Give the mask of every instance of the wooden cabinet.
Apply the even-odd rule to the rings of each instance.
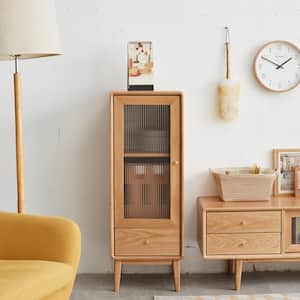
[[[182,121],[182,94],[178,92],[113,92],[111,98],[111,244],[112,256],[115,262],[115,291],[119,290],[121,270],[123,264],[173,264],[174,277],[176,290],[180,290],[180,261],[183,255],[183,197],[182,176],[183,172]]]
[[[197,199],[198,211],[198,239],[203,257],[207,259],[219,259],[228,260],[230,267],[234,262],[235,270],[235,288],[239,290],[240,286],[243,262],[260,262],[283,261],[300,261],[300,200],[292,197],[274,197],[271,201],[247,202],[226,202],[222,201],[217,197],[201,197]]]

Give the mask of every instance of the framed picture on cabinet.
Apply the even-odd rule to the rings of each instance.
[[[128,91],[135,90],[154,90],[153,79],[153,63],[152,42],[148,41],[139,41],[135,42],[129,42],[128,45]]]
[[[278,176],[274,184],[274,195],[294,195],[295,189],[295,168],[300,166],[300,149],[273,149],[273,161],[274,169],[278,169]]]
[[[294,176],[294,191],[295,197],[300,198],[300,167],[295,167]]]

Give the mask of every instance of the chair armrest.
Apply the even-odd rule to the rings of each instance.
[[[76,275],[80,258],[81,246],[81,236],[79,228],[74,222],[63,218],[36,216],[22,214],[8,213],[0,212],[0,259],[11,259],[40,260],[55,261],[65,263],[72,266]]]

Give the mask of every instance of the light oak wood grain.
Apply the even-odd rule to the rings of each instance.
[[[235,262],[235,290],[240,290],[241,284],[242,273],[243,265],[243,261],[238,259]]]
[[[173,275],[174,279],[175,287],[176,292],[180,292],[180,261],[173,261],[172,265],[173,269]]]
[[[116,229],[115,234],[116,239],[115,243],[115,247],[116,255],[180,255],[180,239],[179,230],[145,229],[135,229],[132,228],[128,229]]]
[[[116,262],[115,287],[118,291],[122,264],[167,264],[173,266],[175,284],[178,291],[180,288],[180,280],[178,280],[178,274],[180,274],[180,261],[183,256],[183,242],[184,238],[183,221],[183,130],[183,96],[181,92],[133,91],[118,91],[111,93],[111,210],[111,255]],[[133,218],[124,218],[124,158],[129,158],[134,157],[140,158],[147,157],[170,157],[170,178],[171,210],[169,219]],[[171,130],[170,143],[170,153],[124,153],[124,105],[170,105],[170,126]]]
[[[115,241],[114,230],[115,225],[114,222],[114,215],[115,211],[114,206],[114,189],[115,191],[114,182],[114,100],[112,96],[110,99],[110,245],[111,255],[114,256],[114,239]]]
[[[288,209],[289,210],[300,210],[300,200],[292,196],[282,196],[274,197],[269,201],[262,201],[254,202],[256,201],[228,202],[223,201],[217,196],[208,196],[206,197],[198,197],[197,200],[202,208],[205,212],[212,211],[216,212],[217,211],[222,211],[220,212],[229,211],[276,211],[274,210],[280,211]]]
[[[139,157],[141,158],[148,157],[152,158],[150,157],[168,157],[171,155],[168,153],[159,153],[143,152],[135,152],[133,153],[124,153],[124,157],[131,157],[135,158]]]
[[[207,255],[234,254],[273,254],[280,253],[280,249],[281,239],[280,233],[248,233],[244,234],[207,234]]]
[[[247,233],[256,232],[281,232],[281,211],[270,211],[266,212],[256,211],[251,212],[211,212],[207,213],[207,233],[239,233],[243,232]]]
[[[119,293],[120,285],[121,275],[122,269],[122,265],[121,261],[115,260],[114,263],[114,278],[115,288],[115,292]]]
[[[182,183],[183,177],[182,166],[181,139],[182,129],[181,114],[182,102],[181,95],[177,92],[161,93],[157,92],[153,94],[148,92],[144,93],[132,93],[122,92],[124,93],[113,94],[112,97],[114,104],[114,121],[113,125],[116,130],[114,130],[114,147],[113,151],[114,159],[114,205],[115,209],[114,214],[114,223],[116,227],[123,228],[143,228],[141,227],[153,228],[153,227],[166,229],[171,228],[183,227],[183,216],[181,211],[183,207],[182,201],[183,197],[182,190],[183,185]],[[170,219],[157,219],[125,218],[124,215],[124,140],[123,136],[124,130],[124,116],[123,114],[124,106],[128,104],[133,105],[170,105],[171,120],[170,123],[171,130],[170,145],[170,173],[171,215]]]
[[[235,260],[228,260],[227,263],[227,272],[231,274],[232,273],[235,271]]]
[[[21,75],[17,71],[14,75],[14,85],[15,107],[15,126],[16,148],[16,160],[17,182],[17,205],[18,213],[24,213],[25,211],[24,207],[25,203],[24,178],[24,167],[23,140],[22,117],[21,89]]]
[[[235,267],[237,270],[235,278],[235,286],[239,290],[243,262],[255,262],[259,263],[266,262],[300,262],[300,245],[293,244],[291,239],[292,231],[292,217],[300,217],[300,199],[289,196],[275,196],[270,201],[248,202],[223,202],[217,197],[200,197],[197,199],[198,213],[198,239],[203,257],[207,259],[214,259],[231,260],[235,261]]]

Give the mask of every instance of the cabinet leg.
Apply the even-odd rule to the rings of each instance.
[[[173,261],[172,264],[173,268],[173,272],[175,287],[176,292],[179,292],[180,290],[180,262],[178,259],[177,261]]]
[[[243,261],[239,259],[238,258],[235,262],[235,290],[240,290],[241,284],[242,271],[243,265]]]
[[[119,293],[120,285],[121,274],[122,268],[122,263],[119,261],[115,260],[114,265],[114,278],[115,292],[118,293]]]
[[[228,260],[227,263],[227,272],[230,274],[234,273],[234,270],[235,260]]]

